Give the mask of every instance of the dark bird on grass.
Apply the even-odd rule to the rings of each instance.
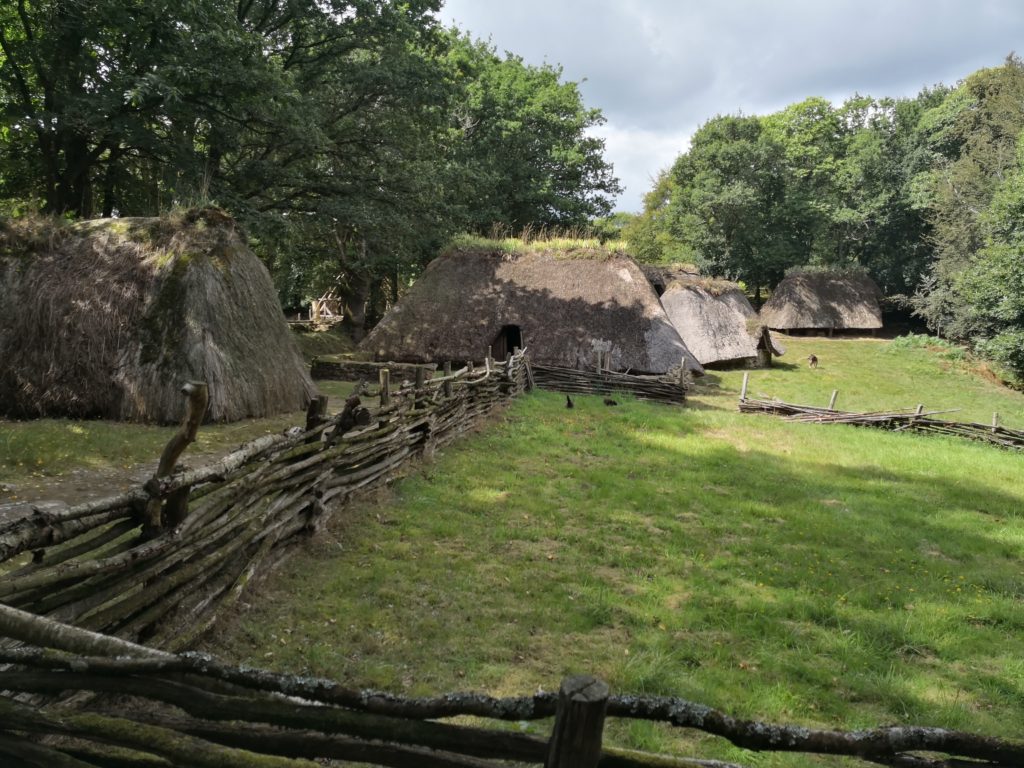
[[[818,368],[818,359],[816,355],[810,354],[807,359],[808,360],[808,364],[810,368]]]
[[[603,403],[607,406],[617,406],[618,402],[615,400],[611,398],[604,398]]]
[[[571,409],[575,406],[569,395],[567,393],[566,398],[566,408]]]

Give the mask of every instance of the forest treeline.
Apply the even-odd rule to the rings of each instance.
[[[977,71],[955,86],[927,88],[911,99],[882,99],[854,96],[839,105],[813,97],[766,116],[718,116],[705,123],[693,136],[690,148],[657,178],[641,214],[625,223],[624,232],[637,256],[647,261],[692,261],[710,273],[744,281],[756,296],[778,283],[790,268],[864,269],[874,277],[887,296],[901,297],[937,334],[969,344],[995,362],[1010,377],[1024,382],[1024,63],[1013,54],[1001,66]]]
[[[240,221],[273,271],[286,304],[337,285],[356,335],[364,328],[366,307],[379,308],[458,231],[580,226],[609,213],[619,185],[603,155],[603,143],[587,131],[604,120],[598,110],[585,107],[576,84],[564,81],[558,66],[531,66],[436,20],[441,0],[4,0],[0,8],[0,213],[15,215],[36,211],[71,217],[156,215],[181,206],[218,204]]]
[[[1013,54],[1001,66],[976,72],[954,87],[936,86],[908,99],[851,98],[839,105],[814,97],[767,116],[718,116],[704,124],[671,168],[660,174],[639,216],[609,215],[620,186],[592,129],[604,121],[556,65],[535,66],[436,20],[441,0],[10,0],[0,3],[0,216],[41,212],[68,217],[157,215],[179,207],[219,204],[244,225],[254,247],[271,268],[286,306],[335,286],[356,337],[455,233],[594,226],[608,236],[621,229],[642,261],[694,261],[710,273],[741,280],[759,297],[794,267],[865,268],[889,296],[901,296],[937,333],[969,344],[1024,380],[1024,64]]]

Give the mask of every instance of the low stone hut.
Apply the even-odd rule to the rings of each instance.
[[[170,423],[182,418],[185,403],[179,389],[185,380],[202,380],[209,385],[208,421],[228,421],[301,410],[316,393],[282,313],[269,273],[248,247],[230,217],[216,209],[198,209],[172,217],[92,220],[69,225],[43,220],[0,222],[0,414],[17,417],[62,416]]]
[[[391,309],[360,346],[376,359],[404,362],[480,361],[489,350],[499,359],[516,346],[528,348],[535,363],[575,368],[593,367],[598,351],[607,353],[612,370],[661,374],[682,365],[698,374],[703,370],[667,317],[653,288],[635,262],[625,254],[583,249],[564,251],[544,250],[542,245],[518,254],[498,249],[455,249],[434,260],[398,304]]]
[[[788,332],[811,331],[826,331],[830,334],[837,330],[873,331],[883,327],[880,305],[881,292],[876,283],[866,274],[853,272],[801,272],[786,277],[776,288],[759,313],[762,321],[769,328]]]

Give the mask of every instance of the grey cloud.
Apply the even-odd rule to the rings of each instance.
[[[656,156],[649,152],[627,151],[631,134],[639,141],[667,147],[671,137],[686,136],[715,114],[762,114],[814,95],[839,101],[857,92],[874,96],[908,96],[940,81],[950,84],[983,66],[997,66],[1024,36],[1024,6],[1015,0],[721,0],[713,3],[695,0],[448,0],[442,18],[521,56],[528,62],[562,64],[566,78],[578,81],[589,106],[600,107],[608,119],[609,157],[628,189],[618,205],[622,210],[636,210],[652,176],[670,163],[686,143]]]

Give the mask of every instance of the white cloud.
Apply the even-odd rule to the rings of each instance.
[[[814,95],[840,100],[856,92],[878,96],[907,96],[937,82],[952,83],[983,66],[996,66],[1024,37],[1024,5],[1014,0],[654,0],[448,0],[440,17],[523,57],[528,63],[561,63],[567,79],[579,81],[588,106],[600,107],[609,121],[600,135],[608,137],[608,156],[629,188],[619,201],[620,210],[638,210],[649,179],[671,162],[696,127],[717,114],[762,114]],[[666,157],[666,148],[675,143],[680,147]]]
[[[605,140],[606,156],[614,159],[615,171],[625,189],[624,198],[641,200],[644,194],[650,190],[659,171],[672,165],[677,156],[688,148],[690,136],[694,128],[685,127],[676,133],[642,128],[619,127],[608,123],[592,132]]]

